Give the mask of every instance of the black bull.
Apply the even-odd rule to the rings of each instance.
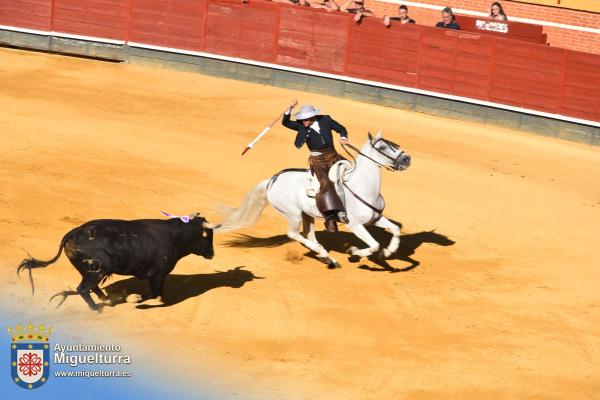
[[[99,287],[111,274],[129,275],[148,280],[150,287],[150,294],[148,298],[162,297],[165,277],[172,271],[179,260],[187,255],[194,254],[210,259],[214,256],[213,239],[213,230],[217,225],[210,224],[203,218],[195,214],[191,216],[187,224],[177,218],[167,220],[149,219],[128,221],[107,219],[90,221],[72,230],[63,237],[57,255],[49,261],[41,261],[31,257],[24,259],[17,268],[17,273],[28,269],[33,292],[32,269],[45,267],[57,261],[62,252],[63,248],[69,260],[82,276],[82,280],[77,289],[77,293],[81,295],[92,310],[101,311],[100,307],[91,299],[91,290],[103,301],[109,300]]]

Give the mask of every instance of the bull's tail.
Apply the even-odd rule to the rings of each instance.
[[[240,207],[234,210],[228,215],[220,228],[217,228],[217,231],[224,232],[245,228],[253,225],[259,218],[267,204],[267,187],[270,180],[264,180],[255,186],[246,196]]]
[[[55,257],[50,260],[46,261],[42,261],[34,258],[30,255],[21,262],[17,268],[17,274],[20,276],[21,271],[25,269],[28,270],[32,290],[32,294],[34,294],[34,285],[31,270],[37,268],[43,268],[57,261],[61,255],[66,242],[71,232],[64,236],[61,242],[59,247],[58,252]]]

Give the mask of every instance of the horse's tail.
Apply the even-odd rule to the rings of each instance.
[[[71,231],[63,237],[59,246],[58,252],[55,257],[50,260],[46,261],[42,261],[34,258],[30,255],[21,262],[17,268],[17,275],[20,275],[21,270],[27,269],[29,273],[29,278],[32,290],[32,294],[34,294],[34,285],[31,270],[37,268],[43,268],[57,261],[61,255],[66,242],[70,235]]]
[[[246,196],[240,207],[231,212],[222,223],[221,227],[216,229],[217,231],[224,232],[245,228],[252,226],[259,218],[267,204],[267,187],[270,180],[264,180],[257,184]]]

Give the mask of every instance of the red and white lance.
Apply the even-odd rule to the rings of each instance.
[[[257,137],[249,143],[243,151],[241,155],[243,156],[245,154],[256,145],[256,144],[262,137],[266,135],[271,128],[282,118],[284,113],[289,109],[289,105],[286,109],[275,118],[271,124],[261,131]]]

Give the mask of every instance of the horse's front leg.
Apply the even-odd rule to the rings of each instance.
[[[354,256],[364,257],[368,257],[379,250],[380,245],[371,235],[363,225],[359,224],[351,225],[349,227],[356,236],[369,246],[367,248],[359,249],[357,247],[353,246],[349,248],[349,253]]]
[[[317,258],[324,263],[331,269],[340,267],[340,264],[330,256],[326,249],[317,241],[314,232],[314,218],[312,227],[307,227],[308,238],[304,238],[300,232],[299,227],[302,218],[294,216],[287,215],[289,226],[287,234],[288,237],[299,242],[303,245],[317,254]],[[309,219],[306,220],[310,223]]]
[[[387,248],[383,249],[383,254],[384,258],[388,258],[392,255],[398,250],[400,242],[400,227],[393,223],[383,216],[382,215],[375,224],[376,226],[390,231],[393,236]]]

